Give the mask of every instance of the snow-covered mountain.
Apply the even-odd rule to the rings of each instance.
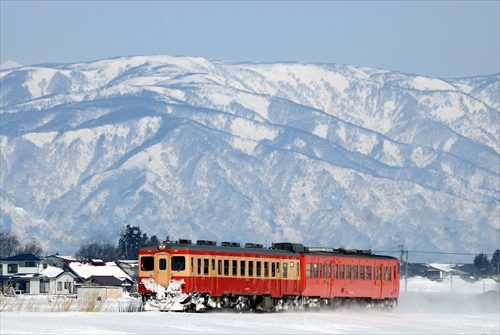
[[[404,244],[408,249],[455,252],[491,252],[498,247],[500,206],[500,75],[453,79],[439,79],[382,70],[333,64],[211,62],[197,57],[141,56],[102,60],[88,63],[25,66],[1,71],[1,228],[23,236],[39,238],[50,251],[72,252],[86,239],[99,238],[115,241],[126,224],[139,225],[144,232],[161,237],[239,241],[269,244],[274,241],[292,241],[308,245],[384,249]]]

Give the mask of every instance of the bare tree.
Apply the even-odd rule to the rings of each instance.
[[[37,241],[33,238],[32,241],[24,245],[20,246],[19,247],[17,251],[18,254],[31,254],[37,256],[41,256],[43,252],[42,248]]]
[[[99,258],[105,260],[116,260],[118,252],[117,247],[109,241],[100,241],[92,240],[94,241],[89,241],[81,245],[79,249],[74,256],[78,259],[83,260],[91,258]]]
[[[11,233],[4,232],[0,232],[0,259],[10,257],[15,255],[18,254],[18,250],[20,245],[19,241],[15,235]]]

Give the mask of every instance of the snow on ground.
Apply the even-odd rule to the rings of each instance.
[[[492,290],[483,292],[483,288],[498,288],[497,283],[491,280],[486,280],[482,282],[470,283],[453,278],[454,286],[453,292],[445,290],[451,282],[436,282],[418,278],[412,278],[407,281],[407,292],[404,292],[404,278],[401,282],[402,290],[398,307],[392,311],[385,311],[359,308],[349,308],[332,310],[273,313],[258,313],[216,312],[200,313],[124,312],[133,300],[128,298],[106,302],[100,312],[81,312],[75,306],[67,312],[50,312],[57,300],[42,296],[44,306],[39,306],[38,312],[27,312],[33,304],[25,303],[22,307],[9,311],[1,304],[4,308],[0,316],[0,334],[166,334],[196,334],[200,333],[221,334],[407,334],[500,334],[500,329],[498,293]],[[29,297],[32,301],[36,297]]]

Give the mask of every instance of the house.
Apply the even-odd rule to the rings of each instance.
[[[46,261],[32,254],[20,254],[8,258],[0,259],[0,279],[2,292],[13,294],[70,294],[74,293],[74,282],[77,277],[71,273],[62,269],[49,266]]]
[[[129,274],[122,269],[115,261],[104,261],[100,259],[94,258],[86,261],[65,259],[64,261],[67,267],[72,273],[76,275],[79,280],[78,285],[93,286],[117,286],[122,287],[128,290],[132,287],[133,281]]]
[[[75,281],[77,281],[77,277],[72,273],[56,267],[49,266],[40,273],[40,284],[39,293],[46,293],[54,295],[67,295],[75,293]]]
[[[119,266],[131,277],[134,282],[136,282],[138,278],[138,261],[137,259],[135,260],[118,260],[116,261]]]

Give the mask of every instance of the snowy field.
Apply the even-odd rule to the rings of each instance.
[[[423,279],[409,279],[407,283],[407,292],[403,292],[406,284],[401,280],[401,294],[398,307],[392,311],[369,310],[360,308],[274,313],[248,313],[226,312],[193,313],[125,312],[134,309],[135,299],[108,300],[97,306],[92,306],[101,312],[84,312],[85,306],[73,303],[69,306],[64,304],[64,300],[50,299],[39,297],[9,298],[8,305],[5,296],[1,303],[0,326],[0,334],[192,334],[201,333],[224,334],[317,334],[325,333],[336,334],[500,334],[500,323],[498,294],[493,292],[498,289],[498,284],[492,280],[479,281],[471,284],[454,277],[452,293],[450,281],[436,282]],[[21,305],[18,299],[25,299]]]

